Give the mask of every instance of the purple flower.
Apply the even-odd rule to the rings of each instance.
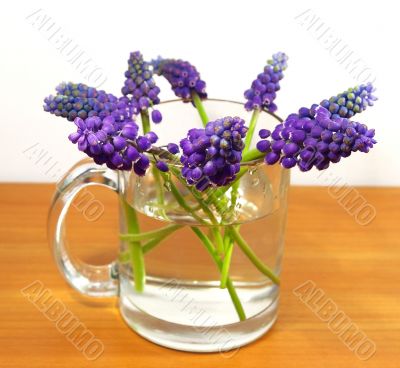
[[[168,165],[163,161],[157,161],[156,166],[161,172],[168,172],[169,170]]]
[[[259,74],[252,84],[250,89],[245,91],[244,95],[247,100],[245,107],[249,111],[256,109],[265,109],[271,112],[275,112],[278,109],[274,101],[276,97],[276,93],[280,88],[279,82],[283,77],[283,71],[286,70],[288,57],[283,52],[279,52],[273,55],[272,60],[268,60],[263,72]]]
[[[325,100],[321,101],[320,105],[327,109],[331,112],[333,118],[343,117],[344,118],[350,118],[354,115],[363,111],[369,106],[373,106],[373,104],[377,99],[372,93],[376,90],[371,83],[367,83],[369,84],[357,86],[341,93],[336,96],[332,96],[329,100]]]
[[[272,165],[279,161],[283,167],[290,168],[296,165],[303,171],[308,171],[314,166],[319,170],[323,170],[329,167],[330,163],[337,163],[344,157],[350,156],[352,152],[360,151],[366,153],[370,150],[376,142],[374,138],[375,131],[358,122],[351,121],[348,119],[335,116],[322,106],[314,105],[310,109],[301,108],[298,113],[289,115],[283,123],[277,125],[269,138],[269,134],[261,133],[268,139],[258,142],[257,147],[261,152],[266,152],[265,161],[268,165]]]
[[[160,90],[156,85],[153,76],[153,71],[151,70],[150,63],[143,60],[142,54],[138,51],[130,53],[130,57],[128,61],[128,69],[125,73],[126,78],[124,86],[121,91],[124,96],[131,96],[131,105],[135,114],[138,114],[142,111],[147,110],[160,102],[158,95]],[[151,116],[153,123],[160,123],[162,119],[161,113],[157,110],[153,110]]]
[[[167,150],[172,154],[176,154],[179,153],[179,146],[177,144],[173,143],[169,143],[167,146]]]
[[[144,154],[141,154],[138,160],[134,163],[133,168],[135,173],[139,176],[144,176],[146,173],[146,171],[150,165],[150,161],[148,157]]]
[[[124,97],[118,98],[101,90],[100,91],[84,84],[66,83],[63,82],[55,88],[57,92],[56,96],[51,95],[44,99],[44,110],[52,114],[66,118],[70,121],[74,121],[76,117],[83,119],[94,116],[98,116],[101,118],[111,115],[117,121],[122,121],[132,116],[128,99]]]
[[[151,148],[151,144],[156,142],[158,138],[156,134],[151,131],[144,136],[138,136],[138,126],[132,119],[125,122],[116,122],[113,116],[108,116],[103,119],[99,117],[95,116],[84,120],[78,117],[73,121],[77,127],[77,131],[69,135],[71,142],[78,145],[78,149],[84,152],[98,164],[106,164],[110,169],[127,170],[132,170],[132,165],[137,175],[145,175],[146,171],[149,166],[149,160],[145,153]]]
[[[82,120],[81,118],[77,117],[74,122],[77,127],[77,131],[69,135],[69,139],[74,143],[78,143],[78,149],[81,151],[85,151],[93,147],[98,146],[99,140],[96,134],[100,134],[101,138],[103,131],[101,130],[102,124],[102,120],[98,117],[91,117],[86,119],[86,121]]]
[[[161,115],[160,111],[156,110],[153,110],[151,116],[153,122],[157,124],[158,123],[160,123],[162,119],[162,115]]]
[[[202,191],[211,186],[223,186],[233,181],[240,169],[240,163],[244,146],[243,138],[245,137],[247,130],[244,124],[244,120],[237,117],[226,117],[208,123],[204,129],[192,129],[188,131],[187,137],[181,140],[180,145],[183,152],[181,159],[183,166],[182,171],[182,175],[186,180],[189,185],[195,185],[198,190]]]
[[[186,102],[191,101],[192,97],[192,92],[196,92],[202,100],[203,99],[207,98],[206,88],[206,84],[200,77],[200,75],[196,68],[187,61],[172,59],[164,59],[160,57],[157,59],[152,61],[155,73],[166,78],[171,85],[172,89],[177,97],[181,98]]]

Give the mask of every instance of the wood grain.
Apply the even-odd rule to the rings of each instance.
[[[317,367],[400,367],[400,210],[399,206],[400,188],[358,188],[359,193],[376,209],[376,217],[367,226],[360,226],[332,196],[327,188],[291,187],[288,224],[282,280],[280,315],[275,327],[260,340],[239,350],[233,357],[227,358],[219,354],[193,354],[174,351],[160,347],[146,341],[127,328],[119,316],[115,298],[95,300],[81,296],[67,285],[59,274],[52,259],[46,236],[47,213],[54,185],[2,184],[0,188],[0,288],[0,367],[7,367],[203,367]],[[40,281],[104,343],[104,352],[96,361],[88,361],[20,291],[35,280]],[[90,189],[105,205],[105,212],[98,221],[91,223],[83,220],[79,210],[71,210],[68,220],[74,230],[69,236],[75,243],[74,252],[81,257],[95,258],[100,263],[109,261],[117,253],[117,202],[115,196],[103,189]],[[295,295],[292,290],[310,279],[376,344],[376,353],[367,361],[361,360]],[[95,235],[87,240],[88,229]]]

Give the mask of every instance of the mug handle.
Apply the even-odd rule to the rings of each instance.
[[[48,236],[49,242],[52,247],[54,257],[59,270],[66,280],[73,288],[86,295],[97,297],[105,297],[118,295],[119,284],[118,281],[118,262],[114,261],[109,264],[98,266],[87,264],[69,254],[65,232],[65,221],[66,215],[71,204],[77,193],[86,187],[94,185],[104,186],[118,193],[119,187],[118,174],[114,171],[102,166],[97,165],[90,159],[84,159],[76,164],[59,182],[51,204],[48,220]]]

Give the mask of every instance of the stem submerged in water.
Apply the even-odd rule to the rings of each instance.
[[[128,241],[128,247],[130,254],[130,260],[131,260],[135,286],[135,290],[139,292],[143,292],[145,281],[145,266],[144,261],[143,254],[140,242],[135,240],[136,241]],[[124,208],[127,224],[127,231],[133,235],[140,233],[140,230],[136,212],[125,200],[121,200]]]
[[[182,227],[182,225],[169,225],[159,229],[155,230],[146,232],[136,233],[120,234],[120,237],[122,240],[135,241],[147,240],[153,238],[162,236],[166,236],[170,234],[176,230]]]
[[[234,244],[229,228],[226,228],[224,236],[224,246],[225,250],[222,268],[221,273],[220,287],[222,288],[226,288],[227,284],[229,271]]]
[[[269,278],[276,284],[279,285],[280,281],[279,277],[259,259],[247,243],[242,237],[239,232],[235,227],[236,226],[231,226],[230,229],[233,238],[243,252],[259,271]]]
[[[172,225],[166,227],[154,232],[154,237],[150,240],[143,244],[142,248],[143,254],[147,253],[158,245],[163,240],[176,231],[184,227],[183,225]],[[121,263],[124,263],[129,262],[130,258],[130,253],[131,252],[127,251],[126,252],[120,253],[118,258]],[[169,231],[165,231],[167,227],[169,228]]]
[[[195,233],[207,250],[212,257],[218,268],[221,272],[223,267],[223,263],[218,252],[214,247],[212,243],[208,237],[200,230],[196,227],[191,227],[192,231]],[[242,306],[233,284],[229,277],[226,274],[226,288],[227,288],[240,320],[245,320],[246,318],[245,313]],[[189,210],[191,214],[194,212],[189,205],[186,204],[186,202],[174,184],[175,183],[171,183],[171,192],[179,204],[186,210]],[[211,231],[216,240],[218,247],[223,249],[223,240],[218,228],[212,227]],[[201,206],[203,210],[207,207],[202,201],[202,200],[194,196]],[[213,224],[215,224],[216,219],[213,215],[210,219]],[[204,219],[203,221],[202,218],[200,223],[204,223]],[[210,212],[212,216],[212,212],[210,211]]]
[[[129,242],[128,245],[131,253],[132,259],[132,265],[134,276],[135,288],[137,292],[143,292],[145,283],[145,277],[146,277],[144,260],[143,253],[141,246],[139,242]]]
[[[192,230],[200,240],[214,261],[220,271],[222,271],[223,263],[221,259],[215,249],[212,243],[206,235],[199,229],[195,227],[191,227]],[[226,275],[226,286],[230,295],[230,296],[240,320],[241,321],[245,320],[246,316],[242,305],[232,282],[230,278]]]
[[[216,243],[216,247],[217,251],[220,255],[224,253],[224,241],[220,232],[219,228],[213,226],[212,229],[212,233]]]

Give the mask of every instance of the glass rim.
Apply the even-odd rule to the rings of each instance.
[[[260,157],[260,158],[253,160],[239,163],[241,167],[245,167],[249,166],[252,167],[257,166],[264,163],[264,157]],[[244,107],[245,103],[237,101],[225,99],[215,98],[207,98],[202,101],[222,102],[240,105]],[[163,158],[162,160],[166,162],[169,165],[176,167],[183,167],[183,165],[176,156],[177,160],[173,160],[169,158]],[[172,99],[163,101],[158,104],[159,106],[178,102],[181,103],[189,103],[192,101],[185,101],[182,99]],[[261,112],[267,114],[271,116],[275,119],[280,123],[282,123],[283,119],[275,113],[269,111],[262,107]],[[152,156],[150,159],[153,163],[155,161]]]

